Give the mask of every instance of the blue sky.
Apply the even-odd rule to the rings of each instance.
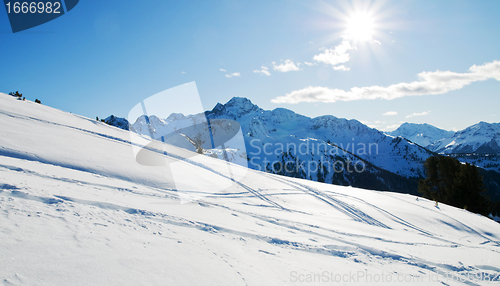
[[[381,130],[392,130],[403,122],[427,123],[449,130],[458,130],[481,121],[500,122],[500,61],[500,1],[178,1],[82,1],[67,14],[43,25],[15,34],[11,32],[6,11],[0,9],[0,37],[2,44],[0,56],[0,92],[20,91],[30,100],[41,99],[43,104],[89,117],[114,115],[126,117],[131,108],[142,100],[161,91],[192,81],[196,82],[204,109],[211,109],[218,102],[224,103],[234,96],[247,97],[264,109],[283,107],[311,117],[329,114],[339,117],[358,120]]]

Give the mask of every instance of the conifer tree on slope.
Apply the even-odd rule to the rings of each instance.
[[[484,195],[483,180],[476,166],[468,164],[461,164],[458,160],[445,156],[432,156],[427,159],[424,165],[426,169],[427,177],[425,180],[420,180],[419,185],[419,191],[427,198],[439,202],[445,203],[456,207],[468,209],[469,211],[485,215],[490,214],[490,206],[488,198]]]

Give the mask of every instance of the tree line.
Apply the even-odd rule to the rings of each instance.
[[[481,177],[477,167],[468,163],[462,163],[455,159],[447,156],[431,156],[425,161],[424,166],[426,170],[426,178],[419,181],[418,191],[426,198],[436,201],[436,203],[441,202],[459,208],[467,209],[469,211],[487,216],[492,212],[492,206],[486,194],[486,190],[483,186],[483,177]]]
[[[14,92],[9,92],[9,95],[16,97],[20,100],[21,100],[25,101],[26,99],[27,98],[23,97],[23,94],[18,91]],[[39,99],[35,99],[35,103],[37,103],[41,104],[41,101]]]

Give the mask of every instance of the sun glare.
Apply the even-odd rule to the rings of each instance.
[[[363,12],[357,12],[350,15],[346,21],[346,36],[351,39],[357,41],[368,41],[372,39],[375,31],[375,26],[373,17],[369,13]]]

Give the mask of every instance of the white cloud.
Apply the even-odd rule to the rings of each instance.
[[[457,90],[476,81],[483,81],[489,79],[495,79],[500,81],[500,61],[495,61],[478,66],[474,65],[469,68],[469,72],[465,73],[459,73],[448,71],[422,72],[418,74],[419,80],[415,82],[394,84],[386,87],[378,86],[358,87],[354,87],[347,91],[340,89],[316,86],[316,87],[311,86],[298,90],[293,91],[285,95],[272,99],[273,103],[325,102],[383,99],[390,100],[407,96],[434,95],[446,93],[453,90]]]
[[[255,70],[252,72],[256,73],[265,74],[263,75],[269,76],[271,75],[270,72],[269,72],[267,67],[263,66],[261,66],[261,70]]]
[[[371,42],[371,43],[375,43],[376,44],[381,45],[381,42],[377,40],[373,39]]]
[[[312,66],[317,64],[314,63],[306,62],[305,60],[304,64],[308,66]]]
[[[309,44],[314,44],[313,41],[309,41]]]
[[[348,40],[343,40],[342,43],[336,46],[332,49],[328,49],[322,48],[323,53],[313,56],[313,60],[324,63],[329,64],[333,66],[347,62],[350,60],[350,56],[348,53],[349,50],[354,49],[351,45]]]
[[[399,114],[397,112],[393,111],[389,111],[381,115],[388,116],[393,116]]]
[[[220,71],[225,72],[227,71],[224,69],[220,69]]]
[[[224,75],[228,78],[235,77],[239,77],[240,75],[240,73],[238,72],[233,73]]]
[[[285,60],[283,64],[278,65],[277,66],[275,62],[272,62],[273,66],[273,69],[281,72],[298,71],[299,69],[299,67],[292,62],[294,61],[289,60]],[[298,65],[300,65],[299,63]]]
[[[396,130],[400,125],[396,124],[397,125],[390,125],[385,127],[383,131],[386,131],[387,132]]]
[[[423,111],[425,112],[415,113],[414,113],[411,115],[406,116],[406,118],[410,118],[416,116],[422,116],[426,115],[430,113],[430,111]]]
[[[182,71],[181,74],[186,74],[186,72],[184,71]]]
[[[348,71],[351,69],[343,65],[338,65],[340,66],[334,66],[333,69],[336,70],[344,71]]]

